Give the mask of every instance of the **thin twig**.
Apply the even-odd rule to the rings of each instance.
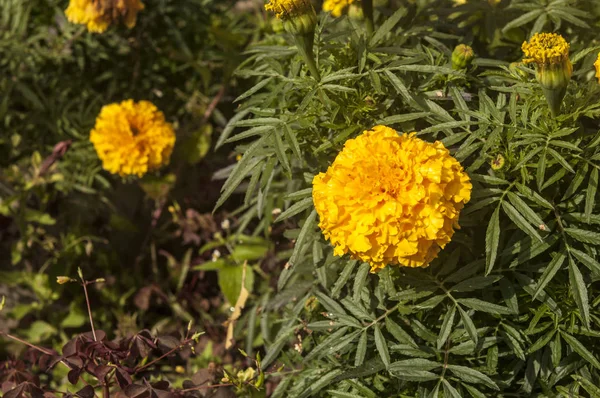
[[[97,337],[95,331],[93,320],[90,303],[88,294],[87,287],[88,282],[82,279],[83,283],[82,284],[84,290],[87,308],[88,310],[89,318],[92,332],[94,340],[97,341]]]
[[[170,355],[184,347],[190,343],[194,339],[186,339],[185,341],[178,346],[172,349],[171,350],[145,365],[135,369],[133,374],[135,374],[149,367],[158,362],[164,358]]]

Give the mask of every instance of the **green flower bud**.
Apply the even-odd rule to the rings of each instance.
[[[284,29],[288,32],[295,35],[302,35],[309,34],[313,33],[317,22],[317,18],[316,14],[313,9],[313,12],[295,16],[284,20],[283,23]]]
[[[498,171],[504,168],[506,162],[504,156],[500,154],[498,154],[491,162],[491,168],[496,171]]]
[[[364,14],[363,10],[361,6],[356,4],[351,4],[349,8],[348,9],[348,17],[354,20],[360,21],[364,20]]]
[[[474,54],[473,50],[470,46],[463,44],[459,44],[461,45],[456,46],[452,54],[452,68],[456,70],[466,69],[472,62],[474,58]]]

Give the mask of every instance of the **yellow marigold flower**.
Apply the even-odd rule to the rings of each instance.
[[[400,135],[393,129],[385,126],[377,126],[354,139],[350,139],[325,173],[318,174],[313,180],[313,200],[320,219],[320,227],[324,235],[333,244],[335,256],[349,253],[354,258],[370,263],[372,272],[377,272],[390,263],[411,267],[425,267],[451,239],[455,228],[459,228],[458,222],[459,212],[470,199],[472,185],[469,177],[457,160],[453,158],[441,142],[429,143],[416,137],[415,133]]]
[[[595,77],[598,78],[600,84],[600,53],[598,53],[598,55],[597,59],[594,64],[595,70],[596,70],[596,74]]]
[[[303,15],[309,13],[314,10],[310,0],[270,0],[268,4],[265,5],[265,10],[274,12],[278,18],[285,19],[300,15]]]
[[[101,33],[105,31],[111,23],[121,17],[127,27],[132,28],[136,22],[137,13],[145,7],[140,0],[70,0],[69,5],[65,12],[68,20],[73,23],[86,25],[89,32]]]
[[[568,60],[569,50],[569,45],[562,36],[554,33],[537,33],[531,38],[529,42],[525,41],[522,45],[522,50],[524,53],[526,58],[522,59],[524,63],[548,64],[561,64],[566,57]]]
[[[163,113],[156,108],[151,102],[143,101],[136,103],[132,100],[127,100],[120,103],[116,103],[104,106],[97,118],[95,126],[90,135],[90,140],[103,164],[104,169],[114,174],[118,174],[122,176],[131,175],[142,176],[149,171],[155,170],[169,162],[175,141],[175,134],[172,125],[166,122]]]
[[[323,4],[323,10],[331,13],[332,16],[336,17],[340,17],[345,9],[351,5],[355,0],[325,0]]]
[[[555,116],[559,113],[561,103],[565,95],[567,87],[572,75],[573,67],[569,57],[569,45],[563,37],[557,34],[551,33],[537,33],[529,41],[522,44],[522,49],[525,56],[523,63],[535,63],[536,74],[536,78],[542,87],[551,111],[552,115]]]

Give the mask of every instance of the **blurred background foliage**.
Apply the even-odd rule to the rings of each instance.
[[[258,32],[253,21],[257,4],[206,0],[149,1],[134,28],[113,27],[103,34],[89,34],[84,26],[70,24],[63,13],[69,1],[43,0],[1,0],[0,5],[0,227],[0,295],[6,296],[6,306],[0,316],[0,330],[28,337],[34,343],[58,344],[77,331],[86,329],[85,303],[80,289],[56,285],[56,276],[73,275],[79,266],[88,278],[106,278],[106,283],[92,292],[92,305],[97,324],[111,335],[126,335],[143,327],[169,332],[192,320],[216,325],[222,303],[215,275],[190,271],[200,260],[197,249],[219,233],[225,214],[210,215],[220,189],[213,180],[211,175],[217,168],[234,161],[227,149],[215,155],[211,150],[212,131],[221,129],[232,112],[231,98],[239,88],[233,72],[243,58],[241,52]],[[153,101],[177,130],[177,145],[169,168],[141,180],[116,178],[103,171],[88,136],[102,105],[130,98]],[[0,353],[19,353],[24,347],[1,340]],[[266,243],[254,241],[248,246],[256,259],[265,253]]]

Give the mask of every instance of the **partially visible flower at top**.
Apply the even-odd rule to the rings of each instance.
[[[315,79],[320,80],[320,73],[316,64],[313,52],[314,38],[314,33],[317,21],[316,13],[312,5],[311,0],[269,0],[269,3],[265,5],[265,10],[274,12],[278,18],[282,19],[284,29],[294,36],[298,50]]]
[[[523,63],[534,63],[536,71],[536,79],[541,85],[553,115],[557,114],[565,94],[567,87],[572,75],[573,67],[569,57],[569,45],[565,39],[560,35],[553,33],[537,33],[529,41],[522,44],[522,50],[524,54]]]
[[[331,13],[332,17],[340,17],[343,13],[347,7],[354,3],[354,0],[325,0],[323,4],[323,10]]]
[[[313,180],[313,200],[320,219],[319,225],[326,239],[330,240],[336,255],[350,254],[352,258],[370,263],[372,272],[377,272],[386,266],[395,264],[411,267],[426,267],[450,241],[458,224],[459,212],[470,199],[472,185],[469,177],[457,160],[453,158],[441,142],[430,143],[417,138],[415,133],[399,135],[394,129],[384,126],[376,126],[371,131],[366,131],[355,139],[350,139],[325,173],[318,174]]]
[[[522,45],[522,50],[525,54],[524,63],[535,63],[539,65],[544,64],[560,64],[566,59],[568,59],[569,51],[569,45],[562,36],[554,33],[536,33],[530,40],[529,42],[525,41]]]
[[[313,8],[310,0],[269,0],[269,3],[265,5],[265,10],[274,12],[279,19],[284,19],[299,15],[302,15],[308,12]]]
[[[69,5],[65,12],[68,20],[73,23],[86,25],[89,32],[101,33],[105,31],[111,24],[121,18],[127,27],[131,28],[135,25],[138,12],[145,8],[141,0],[70,0]]]
[[[600,53],[598,53],[597,59],[594,64],[595,70],[596,70],[596,74],[595,77],[598,78],[599,84],[600,82]]]
[[[114,174],[118,174],[122,176],[131,175],[141,176],[168,163],[175,143],[175,133],[172,125],[166,122],[163,113],[156,108],[151,102],[145,101],[135,102],[131,100],[127,100],[120,103],[114,103],[103,107],[90,134],[90,138],[100,159],[102,160],[104,169]]]
[[[464,44],[460,44],[455,47],[451,57],[452,64],[452,68],[456,70],[466,69],[472,62],[474,58],[474,53],[473,49],[469,46]]]

